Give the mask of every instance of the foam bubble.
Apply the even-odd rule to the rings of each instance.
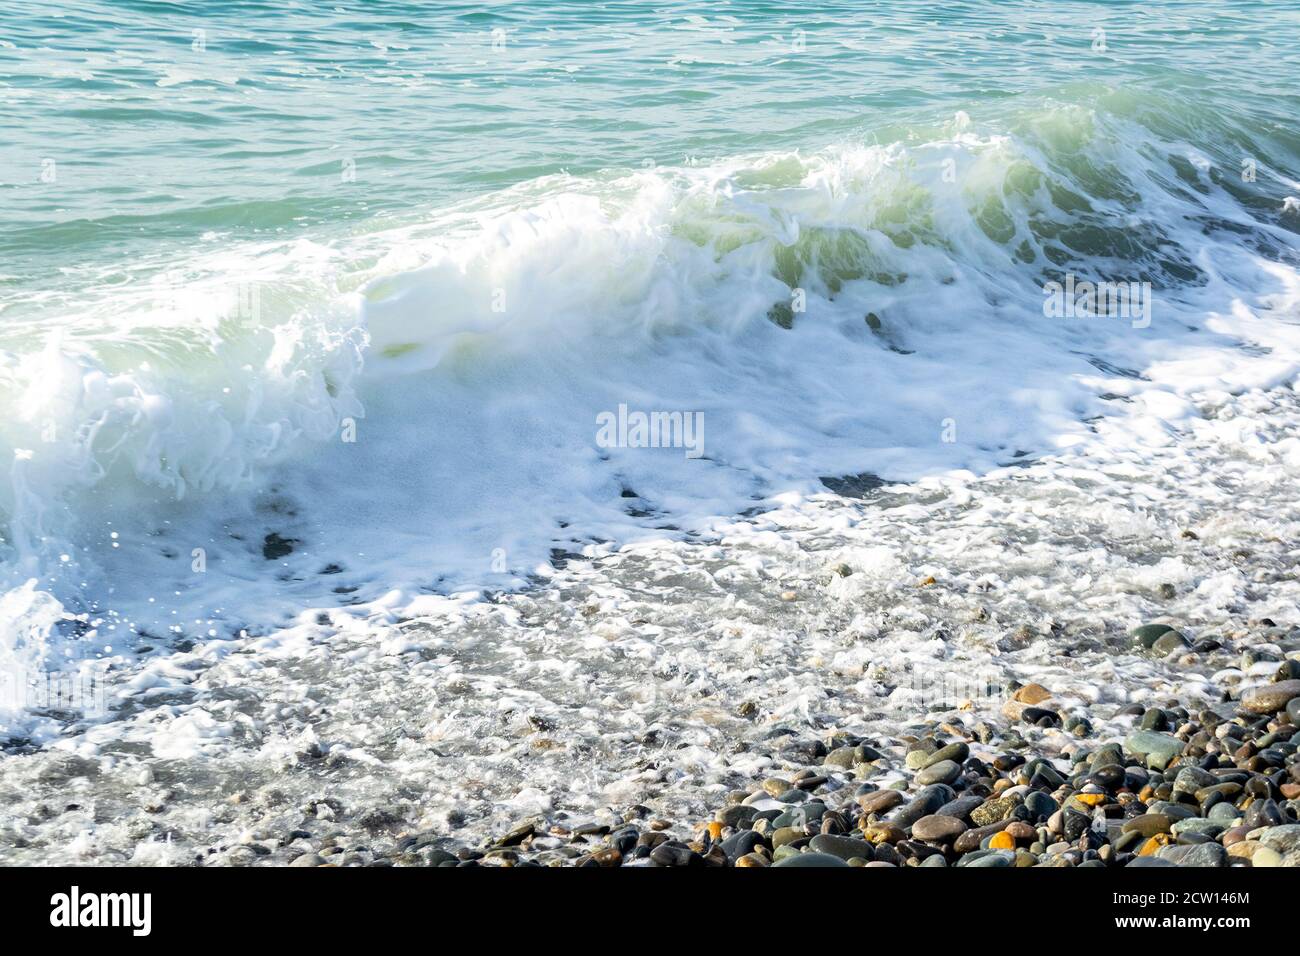
[[[268,632],[330,606],[329,618],[392,623],[430,594],[518,586],[561,554],[696,532],[759,501],[823,492],[817,477],[874,473],[896,481],[986,471],[1044,451],[1097,444],[1096,418],[1119,416],[1104,441],[1151,448],[1199,415],[1201,397],[1284,383],[1296,377],[1300,334],[1291,319],[1300,300],[1292,233],[1253,214],[1175,142],[1135,149],[1152,134],[1118,117],[1068,106],[1029,116],[1014,130],[984,131],[960,121],[928,140],[738,157],[710,165],[546,178],[432,214],[427,224],[357,236],[333,247],[304,243],[227,249],[172,266],[164,284],[112,290],[54,321],[55,337],[17,323],[7,327],[0,381],[5,567],[14,588],[36,575],[53,601],[97,617],[109,647]],[[1144,281],[1153,289],[1145,317],[1049,317],[1044,290],[1069,272],[1082,281]],[[619,411],[703,416],[703,451],[598,441],[598,417]],[[1198,178],[1198,191],[1161,187],[1174,169]]]

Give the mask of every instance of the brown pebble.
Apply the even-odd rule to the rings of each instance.
[[[952,841],[966,831],[967,825],[957,817],[939,815],[929,815],[917,820],[912,827],[912,838],[928,842],[945,843]]]
[[[864,838],[874,844],[886,843],[891,844],[896,843],[906,838],[905,832],[895,824],[887,822],[881,822],[874,824],[869,824],[863,828]]]
[[[1233,858],[1247,859],[1251,859],[1256,851],[1262,846],[1258,841],[1250,840],[1243,840],[1230,845],[1227,850],[1229,856]]]
[[[876,791],[861,795],[856,799],[859,805],[865,813],[881,814],[900,805],[906,801],[905,795],[901,791],[890,789]]]
[[[1036,683],[1029,683],[1018,689],[1012,696],[1015,701],[1031,705],[1038,704],[1052,696],[1050,691]]]
[[[979,849],[981,843],[985,838],[1002,831],[1009,825],[1009,821],[1003,821],[985,826],[967,830],[958,837],[954,843],[954,850],[959,853],[964,853]]]
[[[1229,829],[1222,834],[1222,844],[1226,847],[1230,847],[1237,843],[1243,842],[1251,831],[1249,827],[1241,826]]]
[[[1027,822],[1016,820],[1008,823],[1005,832],[1011,836],[1014,840],[1023,841],[1031,841],[1037,837],[1037,832],[1035,828]]]

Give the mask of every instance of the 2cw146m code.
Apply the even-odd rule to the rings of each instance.
[[[1163,891],[1158,893],[1144,893],[1140,894],[1114,893],[1113,903],[1145,907],[1149,905],[1171,905],[1175,904],[1194,905],[1249,904],[1249,892],[1219,892],[1187,891],[1180,893]]]
[[[1181,896],[1181,903],[1186,904],[1214,905],[1225,904],[1249,904],[1249,892],[1183,892]]]

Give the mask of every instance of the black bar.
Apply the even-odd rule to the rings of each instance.
[[[1139,941],[1174,929],[1228,942],[1256,932],[1280,933],[1293,927],[1297,884],[1282,870],[1129,869],[1052,871],[992,870],[976,879],[968,873],[910,867],[900,871],[844,869],[779,875],[698,868],[638,873],[582,867],[547,873],[526,869],[430,869],[364,868],[310,873],[273,868],[188,868],[176,869],[33,868],[0,870],[0,891],[7,932],[15,939],[34,934],[53,941],[75,933],[81,942],[96,936],[128,945],[234,941],[254,943],[367,940],[426,927],[438,939],[468,919],[491,936],[508,928],[533,936],[554,919],[557,926],[580,924],[584,936],[606,922],[610,931],[626,933],[644,918],[666,930],[677,922],[694,936],[742,919],[817,935],[815,915],[851,914],[856,925],[874,911],[873,925],[913,935],[924,928],[958,933],[964,925],[981,937],[1035,930],[1055,934],[1114,934]],[[150,894],[148,935],[136,935],[129,920],[117,927],[53,926],[56,895],[68,896],[75,885],[82,903],[93,894]]]

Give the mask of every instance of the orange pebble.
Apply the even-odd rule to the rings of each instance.
[[[1169,844],[1172,840],[1172,836],[1167,833],[1159,833],[1147,840],[1138,853],[1139,856],[1150,856],[1155,854],[1160,848]]]
[[[989,845],[990,849],[1014,849],[1015,842],[1012,836],[1008,833],[1004,831],[1000,831],[992,836]]]
[[[707,823],[707,829],[712,840],[716,841],[721,838],[723,826],[721,822],[715,821]]]

